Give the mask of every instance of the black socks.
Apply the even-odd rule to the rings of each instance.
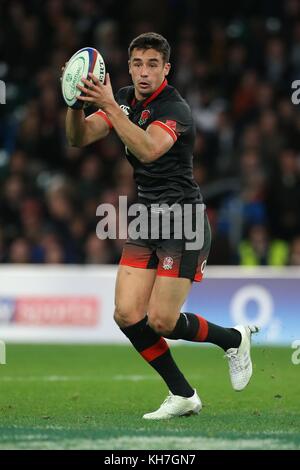
[[[225,328],[209,322],[199,315],[188,313],[181,313],[173,331],[167,338],[172,339],[182,339],[194,342],[209,342],[217,345],[226,351],[230,348],[235,348],[239,347],[241,340],[241,336],[240,332],[232,328]]]
[[[194,391],[181,372],[173,359],[167,343],[164,338],[155,332],[147,323],[147,316],[137,323],[121,330],[128,338],[139,353],[158,373],[163,378],[169,389],[173,394],[185,397],[193,397]],[[241,341],[241,336],[240,332],[232,328],[224,328],[209,322],[199,315],[188,313],[181,313],[174,329],[173,332],[166,337],[170,339],[181,339],[194,342],[209,342],[217,345],[225,351],[231,348],[238,348]]]
[[[175,395],[179,395],[185,397],[191,397],[194,393],[194,391],[178,368],[171,355],[167,342],[160,336],[151,329],[147,323],[147,316],[144,319],[137,323],[121,330],[129,339],[135,348],[148,363],[156,370],[166,383],[170,391]]]

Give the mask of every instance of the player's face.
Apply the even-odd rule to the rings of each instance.
[[[160,86],[164,79],[168,75],[170,68],[170,63],[164,63],[162,54],[154,49],[140,49],[134,48],[129,61],[129,70],[135,89],[136,98],[140,100],[151,94]]]

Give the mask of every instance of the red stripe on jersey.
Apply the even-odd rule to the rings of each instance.
[[[174,131],[177,136],[178,134],[176,128],[177,130],[177,122],[173,120],[166,120],[165,124],[169,127]]]
[[[155,91],[154,92],[151,96],[147,98],[143,104],[143,106],[144,108],[160,94],[167,85],[168,83],[166,79],[164,79],[164,80],[157,90]]]
[[[148,362],[150,362],[154,360],[162,355],[169,349],[168,345],[162,336],[157,343],[156,343],[152,346],[140,352],[141,356]]]
[[[154,121],[149,125],[156,125],[160,127],[166,131],[167,131],[170,136],[171,136],[174,141],[175,143],[177,139],[177,136],[173,129],[169,127],[169,126],[164,123],[160,121]]]
[[[196,335],[194,339],[194,340],[199,342],[203,342],[206,340],[208,333],[208,324],[206,320],[202,317],[200,315],[196,315],[196,316],[198,319],[199,323],[199,327]]]

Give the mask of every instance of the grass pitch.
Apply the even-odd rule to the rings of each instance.
[[[185,375],[197,390],[205,406],[198,416],[155,422],[141,420],[143,413],[157,409],[167,394],[167,388],[151,367],[142,360],[131,346],[90,345],[86,346],[36,345],[7,345],[7,364],[0,366],[0,449],[101,449],[110,450],[133,449],[192,449],[300,449],[300,366],[293,365],[291,361],[292,348],[253,347],[252,352],[254,374],[248,388],[239,394],[231,389],[227,363],[222,357],[222,351],[215,347],[205,347],[197,345],[172,347],[173,354]]]

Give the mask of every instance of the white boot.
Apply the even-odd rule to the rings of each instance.
[[[153,412],[145,414],[143,417],[144,419],[155,420],[168,419],[179,416],[185,416],[194,414],[198,414],[202,407],[201,401],[195,389],[194,395],[188,398],[176,395],[173,395],[170,391],[167,397],[159,408],[159,409]]]
[[[229,362],[229,369],[232,386],[236,391],[240,391],[244,389],[249,382],[252,375],[252,363],[250,354],[251,344],[251,335],[258,332],[259,328],[256,326],[246,326],[238,325],[233,328],[240,332],[242,338],[240,346],[237,348],[231,348],[227,350],[225,356]]]

